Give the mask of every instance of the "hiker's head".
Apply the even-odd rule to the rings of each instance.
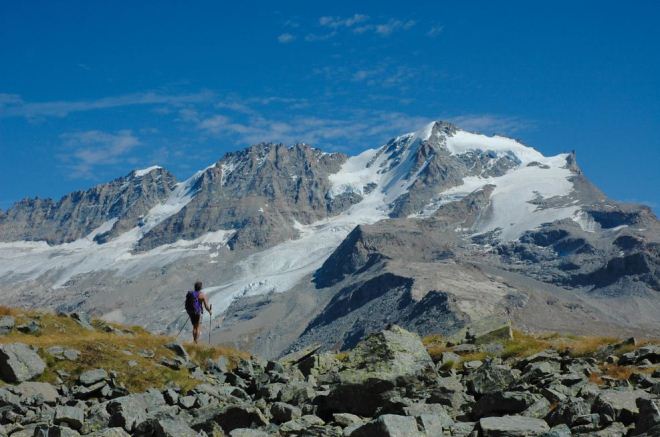
[[[201,281],[196,281],[194,285],[194,290],[197,291],[201,291],[203,286]]]

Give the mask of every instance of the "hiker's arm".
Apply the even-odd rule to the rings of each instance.
[[[201,299],[206,310],[210,313],[211,313],[212,305],[209,305],[207,296],[205,295],[207,294],[202,294]]]

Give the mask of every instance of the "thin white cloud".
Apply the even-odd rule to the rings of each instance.
[[[277,38],[278,42],[284,44],[292,42],[295,40],[295,36],[290,33],[281,33]]]
[[[318,21],[318,26],[327,32],[313,31],[308,33],[304,38],[305,41],[312,42],[329,40],[342,33],[364,34],[369,33],[382,36],[388,36],[398,31],[408,31],[418,23],[413,19],[405,20],[391,18],[383,22],[375,22],[367,15],[357,13],[347,17],[335,16],[321,16]]]
[[[230,122],[229,118],[223,115],[215,115],[204,119],[198,122],[198,128],[204,131],[215,134],[222,133]]]
[[[323,34],[311,33],[306,35],[304,39],[306,40],[304,41],[310,42],[323,41],[328,40],[336,36],[338,33],[337,31],[333,31],[328,33]]]
[[[324,27],[332,28],[336,29],[337,28],[344,27],[349,28],[366,21],[369,20],[369,16],[362,14],[354,14],[353,16],[344,18],[340,17],[328,16],[324,16],[319,18],[319,24]]]
[[[510,134],[533,126],[533,122],[517,117],[492,114],[466,114],[449,117],[448,120],[460,127],[464,129],[478,132],[489,133]]]
[[[95,177],[95,173],[99,168],[122,162],[131,162],[129,153],[140,144],[139,139],[129,130],[121,130],[116,133],[112,133],[96,130],[68,133],[60,135],[64,148],[60,158],[70,170],[69,177],[91,179]]]
[[[443,119],[451,122],[464,129],[486,133],[510,134],[531,127],[531,122],[518,117],[493,114],[465,114],[441,117],[423,117],[395,111],[387,111],[351,109],[331,117],[305,114],[292,111],[283,111],[281,116],[264,106],[272,100],[268,98],[236,98],[241,104],[237,107],[226,102],[215,107],[214,111],[190,120],[191,124],[205,136],[228,139],[241,147],[262,142],[278,142],[289,144],[303,142],[329,150],[345,150],[378,146],[394,136],[415,130],[432,120]],[[355,73],[355,80],[371,80],[383,71],[379,70],[373,72],[366,70]],[[275,102],[287,104],[293,99],[276,98]]]
[[[442,33],[444,29],[444,26],[440,25],[434,25],[426,32],[427,36],[431,37],[435,37]]]
[[[176,95],[172,95],[153,92],[136,93],[110,97],[106,97],[94,100],[64,101],[32,102],[25,101],[19,95],[11,94],[0,94],[0,118],[7,117],[24,117],[30,119],[49,117],[65,117],[72,113],[129,106],[144,105],[155,105],[159,104],[176,106],[184,104],[196,103],[208,100],[213,97],[213,93],[205,91],[199,93]]]
[[[380,86],[385,88],[389,88],[397,86],[405,89],[408,85],[417,75],[417,71],[408,67],[402,66],[392,66],[387,63],[384,63],[372,69],[359,69],[352,74],[351,80],[358,82],[362,82],[370,86]]]
[[[374,141],[384,141],[393,136],[409,130],[413,130],[427,122],[427,118],[411,116],[403,113],[391,112],[354,111],[342,118],[327,118],[312,116],[292,116],[285,120],[261,115],[251,116],[246,119],[231,117],[225,114],[213,114],[195,124],[197,128],[209,135],[220,137],[233,137],[237,143],[242,145],[266,142],[279,142],[289,144],[303,142],[326,148],[332,149],[353,147],[357,144],[373,147],[377,145]]]
[[[410,29],[416,25],[416,20],[405,20],[391,19],[386,22],[378,24],[369,24],[357,27],[353,31],[356,33],[363,33],[372,32],[381,36],[388,36],[397,31],[405,31]]]

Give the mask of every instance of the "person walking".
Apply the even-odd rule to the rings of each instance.
[[[194,290],[186,292],[185,307],[186,311],[191,321],[193,328],[193,339],[194,343],[198,343],[198,340],[201,333],[201,321],[204,310],[208,311],[210,317],[212,313],[212,305],[209,305],[207,297],[202,291],[203,286],[202,282],[198,281],[194,283]]]

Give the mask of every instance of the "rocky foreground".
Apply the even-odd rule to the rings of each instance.
[[[512,339],[482,337],[457,345],[436,343],[432,349],[416,335],[396,326],[370,336],[347,353],[318,353],[312,348],[267,363],[256,358],[208,358],[203,363],[188,354],[192,347],[171,343],[145,350],[121,365],[139,367],[149,359],[162,372],[183,372],[196,383],[190,389],[181,386],[174,377],[165,386],[131,394],[122,381],[123,375],[116,369],[75,366],[88,353],[65,346],[36,347],[12,340],[24,338],[44,346],[49,338],[37,319],[17,326],[11,316],[0,317],[0,377],[6,384],[0,383],[0,436],[203,436],[353,436],[558,436],[583,435],[606,436],[660,436],[660,345],[649,343],[639,346],[634,338],[618,344],[600,345],[589,354],[550,349],[523,356]],[[132,346],[129,332],[106,326],[107,330]],[[90,330],[99,329],[78,316],[76,322]],[[121,346],[114,352],[118,355],[133,355]],[[68,373],[57,363],[69,363]]]

